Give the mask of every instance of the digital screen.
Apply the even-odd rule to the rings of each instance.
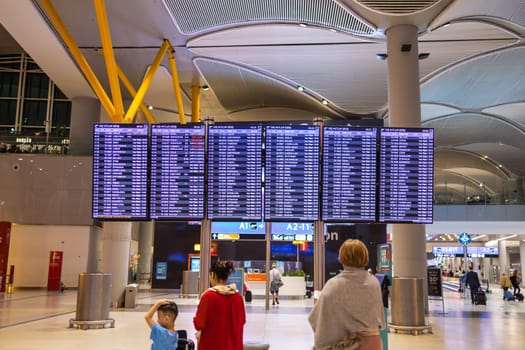
[[[271,237],[271,241],[301,241],[312,242],[314,235],[314,224],[305,222],[273,222],[270,229]]]
[[[265,227],[266,227],[264,222],[245,222],[247,221],[240,222],[225,222],[213,221],[211,224],[211,236],[212,240],[231,240],[252,239],[250,240],[258,239],[265,240]]]
[[[322,211],[322,217],[323,221],[348,222],[376,222],[376,188],[377,128],[371,127],[363,127],[335,126],[323,126],[323,162]]]
[[[196,257],[190,257],[190,271],[200,272],[200,257],[194,256]]]
[[[266,128],[265,151],[266,149],[265,170],[265,221],[314,221],[319,219],[319,172],[320,130],[318,126],[296,125],[268,125]]]
[[[215,220],[262,220],[262,126],[258,124],[215,124],[208,127],[208,219]]]
[[[205,126],[201,124],[156,124],[151,126],[151,150],[150,219],[204,219],[205,159]]]
[[[148,156],[148,125],[140,124],[94,124],[93,179],[93,194],[92,217],[98,219],[131,220],[148,220],[147,204]]]
[[[433,156],[434,138],[433,129],[383,128],[380,132],[379,218],[379,222],[416,223],[433,223]]]

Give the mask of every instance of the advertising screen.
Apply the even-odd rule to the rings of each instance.
[[[323,168],[322,177],[323,181],[322,192],[322,220],[329,222],[374,222],[376,218],[376,163],[377,153],[376,149],[377,139],[377,128],[371,127],[364,127],[334,126],[323,126]]]
[[[173,220],[179,219],[198,220],[204,218],[205,143],[205,126],[201,124],[153,124],[151,128],[151,161],[150,166],[151,172],[150,189],[150,218],[158,220],[164,219]]]
[[[379,185],[379,221],[386,223],[433,223],[433,158],[434,136],[433,129],[425,128],[384,128],[380,130]]]
[[[94,124],[93,159],[93,194],[92,217],[96,219],[129,220],[148,220],[147,206],[148,154],[148,125],[142,124]]]
[[[215,124],[209,126],[208,133],[208,219],[215,220],[253,220],[258,221],[262,220],[262,126],[258,124]]]
[[[305,125],[267,125],[265,131],[265,149],[266,153],[265,166],[265,221],[314,221],[318,219],[319,207],[319,192],[320,130],[319,126]]]

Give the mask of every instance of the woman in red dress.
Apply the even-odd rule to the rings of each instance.
[[[226,281],[233,270],[233,263],[230,261],[218,261],[210,267],[210,280],[212,287],[202,294],[194,320],[194,324],[195,328],[198,332],[198,350],[243,350],[243,330],[246,319],[244,303],[242,296],[236,289],[234,284],[230,285],[226,285]]]

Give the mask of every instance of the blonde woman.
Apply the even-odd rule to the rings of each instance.
[[[359,240],[348,239],[342,244],[339,250],[339,260],[344,269],[337,275],[328,281],[324,287],[309,317],[309,321],[314,333],[315,350],[355,349],[364,350],[382,350],[382,345],[379,330],[385,328],[385,324],[381,289],[377,278],[363,268],[368,265],[369,260],[368,251],[364,243]]]

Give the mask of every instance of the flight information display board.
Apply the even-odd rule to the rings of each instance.
[[[323,162],[322,211],[322,220],[337,222],[376,222],[376,188],[377,128],[369,127],[334,126],[323,126]]]
[[[433,158],[434,136],[433,129],[425,128],[382,128],[380,133],[379,218],[379,222],[406,223],[433,223]]]
[[[265,221],[314,221],[319,219],[319,172],[320,130],[319,126],[305,125],[267,125],[266,130],[265,148],[266,152],[265,167]]]
[[[208,127],[208,205],[207,212],[209,220],[247,220],[258,221],[262,220],[262,124],[213,124]]]
[[[142,124],[95,124],[93,132],[94,137],[93,168],[93,194],[92,217],[96,219],[131,220],[148,220],[147,206],[148,154],[148,125]]]
[[[171,220],[183,219],[192,220],[199,220],[204,218],[205,164],[205,124],[153,124],[151,128],[151,161],[150,166],[151,172],[150,189],[150,218],[158,220],[166,219]]]

